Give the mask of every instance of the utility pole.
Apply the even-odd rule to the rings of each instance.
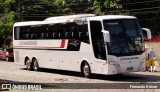
[[[101,12],[104,12],[105,11],[104,0],[101,0],[100,3],[100,8]]]
[[[18,17],[19,19],[17,20],[21,21],[21,2],[22,1],[18,0]]]
[[[110,6],[110,0],[108,0],[108,10],[109,12],[111,7]]]

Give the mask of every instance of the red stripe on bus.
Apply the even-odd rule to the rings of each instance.
[[[65,39],[62,39],[61,43],[61,47],[59,48],[64,48],[65,46]]]
[[[70,21],[70,19],[69,19],[65,22],[69,23]]]

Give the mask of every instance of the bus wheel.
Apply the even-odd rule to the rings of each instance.
[[[83,67],[83,70],[82,71],[85,78],[89,78],[91,74],[90,68],[88,63],[86,61]]]
[[[31,63],[29,59],[27,59],[26,62],[26,66],[27,70],[32,70],[31,65]]]
[[[38,71],[39,67],[39,65],[37,59],[34,59],[33,64],[33,69],[34,71]]]

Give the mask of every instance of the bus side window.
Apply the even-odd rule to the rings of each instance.
[[[26,39],[26,34],[23,34],[22,38],[20,39]]]
[[[88,36],[88,32],[79,32],[79,37],[84,39],[85,38],[89,37]]]
[[[14,38],[15,40],[19,40],[20,36],[19,34],[20,32],[20,27],[14,27]]]
[[[34,34],[31,34],[31,39],[34,39]]]
[[[72,32],[66,32],[65,34],[65,38],[70,39],[74,38],[73,37],[73,34],[75,33]]]
[[[26,34],[26,39],[30,39],[30,34]]]
[[[82,25],[79,25],[79,38],[82,42],[89,43],[89,39],[88,30],[88,25],[84,23],[80,24]]]
[[[37,39],[37,34],[31,34],[31,39]]]
[[[53,33],[53,38],[56,39],[58,39],[60,37],[60,33],[56,32]]]
[[[65,32],[65,38],[68,38],[69,36],[69,32]]]
[[[48,34],[46,33],[42,33],[42,39],[47,39],[48,38]]]
[[[79,38],[83,38],[83,33],[81,32],[79,32]]]

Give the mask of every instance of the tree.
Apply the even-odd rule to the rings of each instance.
[[[12,35],[12,28],[15,21],[16,13],[15,14],[16,9],[15,0],[4,0],[0,2],[2,5],[3,3],[4,13],[0,19],[0,47],[1,49],[4,42],[7,37]]]
[[[119,3],[120,4],[122,5],[122,8],[128,11],[130,15],[136,16],[139,19],[142,26],[143,27],[145,27],[151,29],[152,33],[152,35],[156,35],[160,34],[160,11],[159,13],[160,7],[159,8],[160,4],[160,1],[158,0],[146,0],[148,1],[144,0],[120,0]]]
[[[63,6],[63,13],[66,14],[73,14],[86,13],[90,11],[88,8],[92,6],[91,4],[93,4],[88,1],[82,0],[64,0],[63,3],[64,1]]]
[[[120,8],[116,1],[117,0],[93,0],[93,7],[94,13],[102,15],[100,14],[109,14],[110,11],[116,10]]]
[[[55,0],[53,5],[56,7],[56,13],[59,14],[63,14],[64,5],[64,1],[66,0]]]
[[[45,18],[53,15],[57,13],[56,6],[54,5],[54,1],[50,0],[51,1],[45,0],[22,0],[24,1],[20,1],[20,13],[19,11],[21,19],[21,20],[25,21],[26,19],[27,21],[35,19],[36,20],[40,20],[45,19]]]
[[[50,16],[54,16],[68,14],[90,13],[103,14],[108,14],[111,8],[112,10],[117,9],[119,8],[116,1],[114,0],[22,0],[24,1],[20,1],[21,10],[20,14],[22,19],[25,20],[33,20],[33,17],[37,20],[41,20],[45,18]],[[37,17],[41,17],[38,19],[37,18]]]

